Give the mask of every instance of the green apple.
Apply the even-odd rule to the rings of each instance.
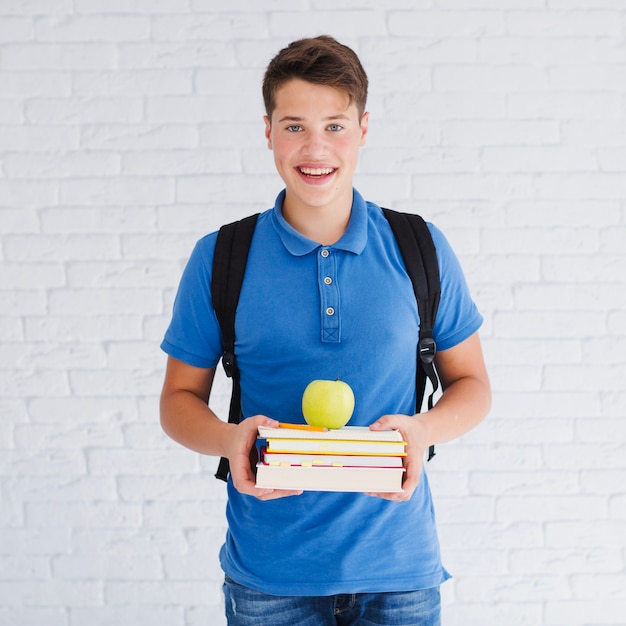
[[[352,389],[345,381],[337,380],[314,380],[307,385],[302,397],[302,410],[305,421],[311,426],[324,427],[330,429],[336,429],[344,427],[351,417],[354,410],[355,401]]]

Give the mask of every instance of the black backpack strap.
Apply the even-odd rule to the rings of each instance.
[[[426,222],[418,215],[402,213],[383,208],[384,213],[391,226],[410,277],[417,302],[420,324],[417,361],[416,386],[416,413],[421,411],[427,379],[431,381],[432,391],[428,398],[428,410],[433,409],[434,395],[440,385],[434,363],[436,344],[432,334],[440,298],[440,276],[435,246]],[[429,447],[428,461],[435,455],[434,446]]]
[[[214,254],[211,288],[213,306],[221,329],[223,348],[222,362],[227,376],[232,378],[232,391],[228,423],[239,423],[241,416],[241,400],[240,377],[235,355],[235,316],[244,275],[250,246],[258,215],[256,214],[235,222],[222,226],[217,237]],[[216,475],[220,479],[226,481],[229,473],[228,459],[221,457]]]

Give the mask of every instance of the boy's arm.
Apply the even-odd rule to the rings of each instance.
[[[219,419],[207,404],[212,386],[215,368],[206,369],[191,366],[169,356],[160,403],[161,424],[164,431],[173,439],[184,446],[201,454],[225,457],[229,459],[232,481],[238,491],[264,499],[270,499],[294,494],[294,492],[256,488],[254,471],[250,459],[251,452],[255,445],[258,426],[263,425],[277,427],[276,421],[264,416],[257,416],[244,420],[238,425],[230,424]]]
[[[443,394],[431,411],[412,416],[396,415],[385,415],[371,425],[372,430],[396,429],[401,431],[407,443],[407,456],[405,460],[406,475],[403,485],[403,494],[372,494],[395,500],[408,500],[419,483],[423,464],[423,457],[429,446],[453,440],[461,436],[476,426],[489,412],[491,405],[491,390],[478,333],[475,333],[460,344],[450,349],[437,353],[435,362],[443,388]]]

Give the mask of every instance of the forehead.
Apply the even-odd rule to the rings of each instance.
[[[299,79],[291,79],[283,84],[276,90],[274,98],[275,108],[272,117],[287,115],[305,117],[313,117],[317,116],[326,117],[330,115],[350,115],[354,109],[353,113],[357,114],[356,105],[352,103],[350,96],[347,92],[331,86],[315,84]]]

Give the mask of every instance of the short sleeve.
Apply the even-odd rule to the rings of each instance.
[[[170,356],[190,365],[203,368],[211,368],[217,364],[222,353],[220,328],[212,304],[210,287],[211,283],[211,270],[216,234],[214,233],[200,240],[195,246],[183,272],[173,307],[172,318],[160,348]]]
[[[445,350],[456,346],[476,332],[482,324],[483,318],[471,296],[469,288],[459,261],[448,241],[441,231],[436,226],[428,224],[436,248],[440,271],[441,287],[441,298],[433,332],[438,350]]]

